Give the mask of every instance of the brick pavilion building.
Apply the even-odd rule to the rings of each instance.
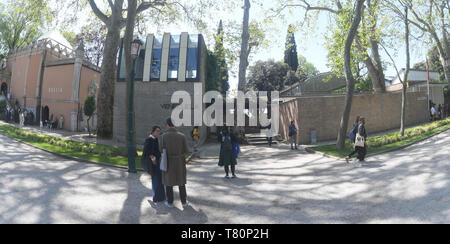
[[[57,32],[51,32],[37,40],[11,51],[8,56],[6,71],[2,78],[2,86],[10,95],[10,102],[34,114],[34,121],[37,125],[42,121],[56,121],[63,117],[63,129],[71,131],[83,131],[87,126],[87,118],[84,118],[83,109],[83,103],[89,94],[97,97],[100,77],[100,68],[94,65],[85,59],[83,44],[77,50],[73,50],[69,43]],[[92,120],[92,128],[96,128],[96,115]],[[5,81],[7,77],[10,81]]]

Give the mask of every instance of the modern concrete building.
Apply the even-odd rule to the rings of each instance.
[[[83,131],[87,126],[87,119],[83,117],[83,104],[88,95],[92,95],[97,96],[100,74],[100,69],[85,59],[84,51],[82,45],[77,50],[73,50],[62,36],[56,32],[52,32],[45,35],[41,38],[26,45],[11,51],[8,56],[7,68],[6,68],[8,75],[2,75],[2,81],[4,77],[9,77],[9,82],[2,82],[10,94],[10,104],[17,104],[21,108],[33,113],[35,123],[39,124],[40,121],[56,121],[63,117],[63,129],[73,131]],[[96,127],[96,119],[94,115],[92,129]],[[64,46],[60,41],[67,43]]]
[[[178,105],[171,102],[172,95],[177,91],[186,91],[191,97],[192,110],[194,107],[194,98],[201,98],[205,90],[207,49],[202,35],[190,35],[186,32],[179,35],[173,35],[166,33],[161,37],[148,35],[143,43],[139,57],[136,61],[136,73],[134,97],[135,103],[136,139],[138,144],[143,144],[152,126],[159,125],[165,130],[165,120],[171,116],[172,112]],[[114,139],[119,142],[124,143],[126,139],[127,128],[126,123],[127,116],[126,111],[126,76],[123,44],[119,54],[118,67],[118,78],[115,86],[114,107]],[[178,129],[183,132],[191,142],[190,133],[193,128],[192,126],[182,126]],[[206,139],[207,131],[206,127],[200,125],[200,141]],[[191,113],[191,121],[194,122],[193,113]],[[194,86],[196,89],[198,94],[194,94]],[[203,102],[200,109],[204,111]]]

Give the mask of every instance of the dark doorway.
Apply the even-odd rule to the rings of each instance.
[[[4,95],[6,98],[8,90],[7,89],[7,85],[4,81],[1,85],[1,95]]]
[[[44,122],[49,120],[49,108],[50,107],[46,106],[43,108],[42,117],[42,121],[44,121]]]

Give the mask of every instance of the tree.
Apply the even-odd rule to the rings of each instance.
[[[52,19],[51,12],[47,4],[47,1],[41,0],[10,0],[5,3],[0,3],[0,41],[2,48],[0,51],[6,54],[11,51],[32,41],[37,39],[41,33],[46,23],[49,23]]]
[[[214,54],[216,59],[218,70],[217,69],[218,74],[217,74],[219,86],[219,90],[224,96],[228,90],[229,90],[230,86],[228,82],[229,78],[228,72],[228,68],[226,58],[226,50],[224,47],[224,33],[222,21],[221,19],[218,28],[217,35],[215,35],[215,43]]]
[[[207,65],[206,72],[205,90],[206,92],[211,91],[218,91],[222,88],[220,88],[219,80],[220,80],[218,76],[219,74],[218,60],[214,52],[207,50],[206,65]]]
[[[105,46],[107,30],[106,25],[102,22],[96,19],[89,24],[82,27],[82,32],[76,36],[77,43],[83,42],[85,47],[85,56],[89,61],[97,66],[101,66],[103,59],[103,54]]]
[[[298,57],[299,68],[301,68],[301,72],[308,78],[319,74],[319,70],[311,63],[307,61],[307,60],[304,56],[300,55]],[[298,68],[297,71],[298,73]]]
[[[295,40],[295,36],[294,34],[295,30],[293,25],[289,25],[288,32],[286,39],[285,50],[284,58],[284,62],[288,64],[289,65],[291,70],[295,72],[297,69],[299,65],[299,61],[297,51],[297,46]]]
[[[411,13],[410,17],[408,17],[409,23],[420,30],[423,34],[427,34],[434,42],[437,48],[442,66],[445,79],[450,84],[450,44],[448,35],[449,25],[450,6],[448,1],[436,0],[405,0],[405,3]]]
[[[91,136],[90,121],[90,120],[94,114],[94,113],[96,109],[95,98],[94,96],[88,96],[85,101],[84,104],[84,113],[88,118],[87,123],[88,127],[89,137]]]
[[[398,0],[398,6],[394,3],[390,2],[390,7],[397,15],[403,22],[405,26],[405,33],[406,55],[406,68],[405,73],[403,77],[401,77],[400,73],[392,57],[384,46],[382,46],[389,57],[393,63],[397,73],[398,78],[402,84],[402,91],[401,114],[401,120],[400,133],[403,137],[405,132],[406,113],[406,109],[407,99],[406,94],[408,86],[409,86],[408,77],[410,70],[410,30],[408,16],[409,10],[408,12],[408,7],[403,0]],[[402,12],[401,8],[405,9]]]
[[[241,47],[240,52],[239,74],[238,89],[240,91],[245,91],[246,83],[246,75],[248,64],[249,66],[248,57],[250,52],[249,41],[250,37],[249,30],[249,19],[251,4],[250,5],[250,0],[244,0],[244,13],[242,29]]]
[[[280,5],[271,11],[275,13],[275,16],[279,16],[285,9],[302,8],[306,11],[301,28],[306,23],[311,22],[314,18],[310,17],[310,13],[314,12],[316,15],[321,12],[329,13],[331,18],[334,18],[337,25],[331,28],[331,34],[327,39],[327,47],[329,51],[329,60],[334,72],[344,76],[344,57],[343,53],[345,42],[347,38],[345,30],[347,30],[352,23],[353,12],[349,11],[346,5],[352,4],[352,1],[348,0],[343,4],[340,0],[318,2],[315,6],[310,3],[313,1],[303,0],[280,0]],[[355,71],[358,62],[363,62],[367,68],[370,77],[376,92],[381,93],[385,92],[385,77],[380,54],[378,50],[379,44],[382,39],[382,35],[381,28],[378,24],[378,20],[381,0],[367,0],[367,7],[368,11],[363,12],[363,23],[359,29],[356,38],[357,49],[352,50],[352,67]],[[316,28],[313,24],[311,28]]]
[[[98,101],[98,138],[111,138],[113,129],[113,110],[114,94],[116,75],[116,62],[120,41],[120,33],[127,23],[127,18],[124,18],[124,13],[129,10],[129,7],[124,7],[125,0],[108,0],[108,11],[101,11],[95,0],[89,0],[89,3],[95,15],[106,25],[107,31],[104,48],[100,80],[100,87]],[[157,24],[163,21],[172,23],[184,16],[198,27],[203,26],[202,18],[202,14],[213,6],[212,0],[204,0],[199,3],[187,1],[183,5],[180,1],[172,0],[156,0],[150,1],[136,0],[136,14],[131,16],[140,22],[150,18]],[[149,10],[147,15],[143,16],[145,10]],[[180,9],[186,14],[184,15],[178,10]],[[72,0],[76,2],[81,0]],[[191,6],[186,3],[188,3],[193,4]],[[133,21],[134,25],[137,22]]]
[[[273,60],[269,60],[267,61],[257,61],[254,65],[249,67],[249,78],[247,88],[252,89],[256,91],[268,91],[266,92],[275,91],[280,91],[284,89],[285,85],[285,80],[287,75],[290,68],[288,64],[281,62],[276,62]]]
[[[363,5],[365,0],[357,0],[356,6],[354,10],[353,20],[350,28],[348,32],[347,37],[345,44],[344,55],[344,62],[345,72],[347,84],[347,89],[345,101],[344,109],[340,124],[340,127],[337,140],[337,149],[340,150],[344,149],[345,145],[345,141],[347,133],[348,125],[351,109],[355,84],[355,80],[352,72],[351,65],[351,49],[361,21],[361,17],[363,10]]]

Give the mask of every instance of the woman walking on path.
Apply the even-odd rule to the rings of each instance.
[[[349,134],[349,138],[354,145],[356,137],[356,136],[359,125],[360,116],[357,116],[352,128]],[[346,157],[347,164],[353,155],[357,153],[356,148]]]
[[[357,150],[358,155],[357,160],[358,158],[360,163],[364,162],[367,151],[367,143],[366,145],[367,135],[365,125],[365,118],[361,117],[359,123],[357,139],[359,136],[364,138],[364,145],[363,147],[359,146],[355,146],[356,152]]]
[[[150,171],[152,176],[152,188],[153,202],[157,203],[162,202],[166,200],[164,184],[163,186],[162,181],[162,172],[160,169],[160,165],[161,153],[159,149],[159,144],[158,137],[160,136],[161,128],[158,126],[153,126],[150,136],[146,139],[143,152],[143,156],[150,158],[150,162],[152,162]]]
[[[236,156],[233,150],[233,144],[237,141],[233,133],[230,133],[229,129],[227,126],[223,127],[221,132],[218,137],[218,139],[221,144],[220,152],[220,156],[218,165],[222,167],[224,167],[226,175],[225,178],[229,179],[229,168],[231,165],[232,178],[236,178],[235,170],[235,166],[237,163]]]

